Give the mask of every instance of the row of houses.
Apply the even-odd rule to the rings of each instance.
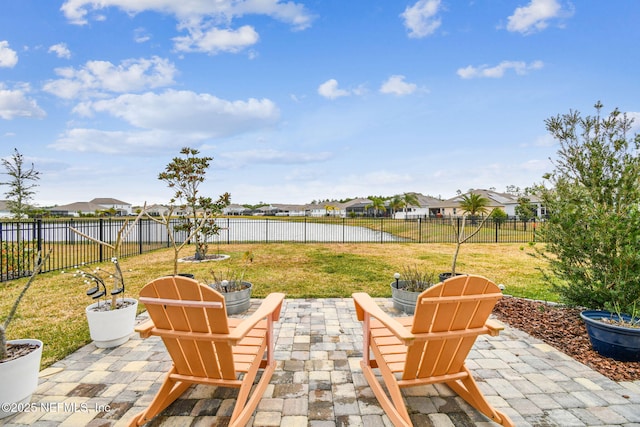
[[[490,201],[487,207],[488,210],[500,208],[510,217],[517,217],[516,207],[520,205],[519,197],[508,193],[502,193],[491,190],[476,189],[446,200],[439,199],[418,193],[411,193],[417,198],[418,206],[408,206],[396,211],[391,208],[388,200],[383,211],[376,211],[373,205],[373,201],[365,198],[352,200],[344,203],[330,202],[319,204],[293,205],[287,204],[272,204],[253,210],[241,205],[233,204],[226,208],[224,214],[229,215],[258,215],[281,216],[304,216],[313,217],[332,216],[341,217],[364,216],[382,216],[403,219],[434,217],[452,217],[461,216],[464,212],[460,207],[460,203],[465,195],[472,193],[480,195]],[[537,217],[541,217],[546,214],[539,198],[533,196],[529,196],[530,203],[535,207]]]
[[[513,217],[517,216],[516,208],[519,204],[518,197],[508,193],[502,193],[491,190],[476,189],[446,200],[442,200],[418,193],[412,193],[418,201],[418,206],[408,206],[395,212],[387,201],[385,209],[374,209],[372,200],[365,198],[356,199],[343,203],[331,202],[312,204],[271,204],[254,209],[238,204],[232,204],[223,210],[223,214],[228,215],[289,216],[321,217],[328,216],[342,217],[367,216],[382,216],[403,219],[434,217],[452,217],[461,216],[463,212],[460,208],[460,203],[465,195],[472,193],[480,195],[489,201],[488,209],[500,208],[509,216]],[[96,198],[88,202],[78,202],[60,206],[56,206],[48,209],[52,215],[77,217],[81,215],[91,215],[101,211],[116,216],[126,216],[135,214],[141,208],[120,200],[112,198]],[[152,205],[147,207],[147,212],[151,215],[159,216],[168,214],[170,207],[163,205]],[[537,217],[542,217],[545,213],[538,198],[531,196],[530,201],[536,208]],[[9,216],[5,206],[0,200],[0,217]],[[180,211],[172,213],[179,215]]]

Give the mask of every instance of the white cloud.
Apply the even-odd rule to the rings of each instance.
[[[225,164],[233,168],[248,164],[255,164],[259,163],[270,164],[283,164],[287,165],[312,163],[324,161],[332,157],[330,152],[307,153],[301,152],[293,152],[270,149],[256,149],[252,150],[241,151],[221,153],[218,157],[226,163]]]
[[[512,68],[518,75],[526,75],[529,71],[543,68],[544,65],[542,61],[535,61],[529,64],[523,61],[502,61],[499,65],[492,67],[485,65],[475,67],[470,65],[464,68],[457,69],[457,75],[464,79],[477,78],[499,78],[503,77],[505,72]]]
[[[571,10],[563,11],[561,6],[557,0],[533,0],[526,6],[517,8],[512,15],[508,17],[507,31],[518,32],[525,34],[529,34],[546,29],[551,19],[569,16],[573,13]]]
[[[177,71],[174,65],[167,60],[157,57],[149,59],[131,59],[123,61],[120,65],[116,66],[107,61],[89,61],[82,68],[76,69],[69,67],[55,69],[56,74],[62,79],[48,81],[43,87],[44,90],[62,98],[69,99],[91,96],[102,96],[106,93],[120,93],[167,86],[174,83],[173,79]]]
[[[85,114],[104,113],[120,119],[139,130],[107,131],[98,129],[76,128],[68,130],[49,147],[63,151],[93,152],[110,154],[133,153],[150,153],[163,148],[181,147],[199,143],[212,138],[232,136],[269,127],[279,119],[279,111],[273,102],[269,100],[226,101],[207,94],[198,94],[193,92],[169,90],[161,94],[147,93],[140,95],[122,95],[113,99],[82,103],[74,110]]]
[[[0,84],[0,118],[7,120],[11,120],[18,117],[33,118],[42,118],[46,116],[46,113],[40,108],[35,100],[28,98],[29,86],[27,85],[23,85],[13,89],[6,88],[1,82]]]
[[[164,93],[126,94],[112,99],[81,103],[74,111],[82,114],[105,113],[123,120],[136,128],[165,130],[183,135],[194,135],[201,139],[227,136],[251,131],[270,126],[279,119],[279,110],[273,102],[267,99],[258,100],[252,98],[246,101],[227,101],[208,94],[200,94],[189,91],[168,90]]]
[[[381,93],[398,95],[399,96],[406,95],[414,93],[417,89],[417,85],[412,83],[405,82],[405,76],[401,75],[392,75],[388,80],[383,83],[380,89]]]
[[[59,58],[63,58],[67,59],[71,58],[71,51],[70,51],[65,43],[59,43],[49,47],[48,52],[51,53],[55,53]]]
[[[204,19],[210,19],[220,23],[230,23],[234,18],[252,14],[265,15],[292,25],[296,29],[304,29],[310,26],[312,18],[303,5],[292,1],[270,0],[193,0],[187,1],[161,0],[68,0],[62,4],[61,9],[67,19],[74,24],[83,25],[87,24],[89,15],[110,7],[118,8],[129,14],[135,14],[147,11],[153,11],[166,14],[173,15],[183,24],[194,25]],[[103,15],[91,15],[95,18],[104,19]]]
[[[416,38],[421,38],[433,34],[437,28],[441,25],[441,20],[436,16],[440,8],[440,0],[420,0],[412,6],[408,6],[401,15],[404,19],[404,25],[409,31],[409,37]]]
[[[318,93],[325,98],[334,99],[345,96],[349,96],[350,92],[346,90],[338,88],[338,83],[336,79],[331,79],[321,84],[318,88]]]
[[[18,57],[16,52],[9,47],[9,43],[6,41],[0,41],[0,67],[11,68],[15,66],[18,61]]]
[[[136,28],[134,32],[134,41],[137,43],[144,43],[150,40],[152,36],[150,36],[145,28],[139,27],[141,28]]]
[[[212,28],[204,31],[200,28],[195,28],[189,29],[189,36],[179,37],[174,38],[176,51],[193,52],[202,52],[212,54],[216,54],[220,52],[227,52],[236,53],[249,46],[256,44],[259,39],[258,33],[250,25],[245,25],[236,30]]]
[[[66,131],[49,147],[61,151],[101,153],[105,154],[152,153],[162,148],[179,147],[185,146],[198,141],[195,137],[187,135],[177,135],[173,133],[159,130],[139,131],[107,131],[95,129],[75,128]]]

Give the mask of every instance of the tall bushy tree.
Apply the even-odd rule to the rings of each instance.
[[[549,218],[542,230],[546,245],[550,267],[553,286],[567,303],[597,309],[605,309],[632,312],[640,301],[640,151],[640,135],[630,136],[632,120],[616,109],[607,116],[601,116],[602,105],[599,101],[595,106],[595,116],[583,116],[575,111],[549,118],[545,122],[547,129],[560,144],[554,170],[545,176],[550,185],[542,188],[542,196]]]
[[[8,208],[14,218],[22,218],[27,217],[31,207],[27,204],[33,197],[35,193],[34,187],[37,187],[36,181],[40,179],[40,174],[35,168],[33,162],[29,168],[24,163],[23,155],[14,147],[14,154],[8,159],[2,159],[2,164],[6,170],[5,174],[9,176],[9,180],[5,182],[1,182],[0,185],[6,185],[10,188],[5,194],[7,200]]]
[[[170,188],[176,190],[170,204],[181,202],[180,207],[184,213],[182,217],[183,222],[174,228],[175,231],[185,231],[189,236],[196,228],[200,227],[199,231],[193,237],[195,245],[195,260],[201,260],[205,258],[208,248],[208,237],[219,233],[219,228],[215,222],[215,218],[230,202],[230,193],[224,193],[214,202],[212,198],[200,195],[199,190],[200,184],[205,181],[206,176],[212,157],[198,157],[199,151],[185,146],[180,153],[184,157],[176,157],[166,166],[165,171],[159,174],[158,179],[166,182]],[[207,219],[203,222],[199,221],[199,217]]]

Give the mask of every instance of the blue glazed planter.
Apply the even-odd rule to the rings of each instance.
[[[619,317],[615,314],[605,311],[587,310],[580,313],[580,316],[585,322],[590,341],[594,350],[603,356],[622,361],[640,361],[640,328],[630,328],[602,322],[599,319],[605,318],[622,319],[626,321],[630,321],[631,317],[623,314]]]

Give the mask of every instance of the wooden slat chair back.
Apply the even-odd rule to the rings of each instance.
[[[256,312],[246,319],[227,318],[224,296],[209,287],[189,278],[178,276],[167,276],[150,282],[141,289],[139,301],[146,306],[150,320],[136,328],[143,338],[153,335],[160,336],[173,362],[173,366],[153,401],[147,409],[133,419],[130,425],[141,425],[149,421],[181,395],[191,384],[203,384],[239,388],[240,392],[229,426],[244,426],[252,414],[263,393],[275,369],[273,326],[273,322],[278,320],[284,295],[275,293],[268,296]],[[247,400],[257,374],[262,367],[263,373],[251,397]]]
[[[514,425],[507,416],[491,407],[482,394],[466,366],[465,361],[477,337],[482,334],[497,335],[503,326],[489,318],[495,304],[502,296],[499,287],[489,280],[479,276],[464,275],[451,278],[422,292],[418,297],[414,317],[393,318],[383,311],[366,293],[353,294],[358,319],[364,322],[364,345],[362,366],[364,374],[382,406],[395,426],[411,426],[412,424],[399,388],[438,383],[444,383],[448,385],[470,404],[496,422],[509,426]],[[389,394],[385,392],[372,369],[379,369]]]

